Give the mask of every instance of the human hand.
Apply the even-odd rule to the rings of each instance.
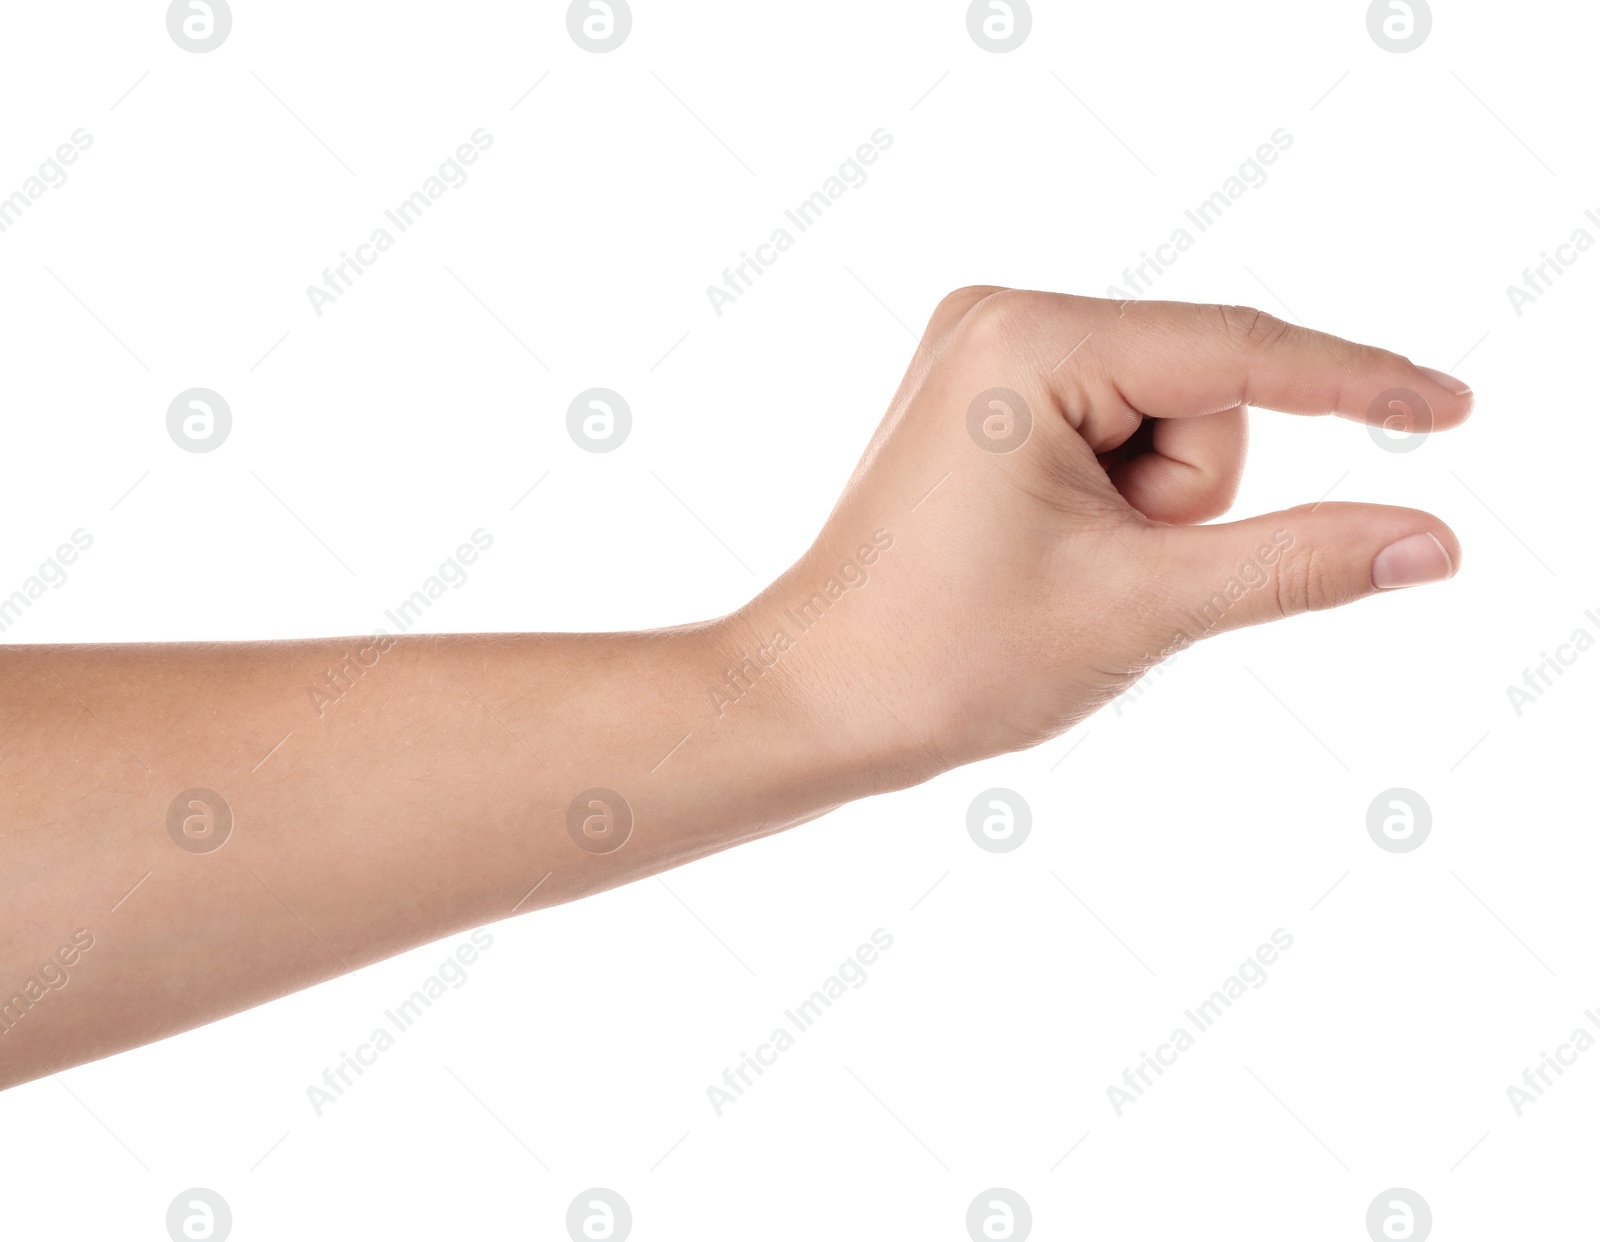
[[[859,756],[893,787],[924,780],[939,770],[1042,742],[1094,712],[1164,658],[1212,633],[1349,603],[1384,590],[1449,578],[1461,564],[1460,542],[1443,522],[1424,511],[1373,504],[1321,503],[1219,525],[1200,525],[1228,510],[1244,470],[1248,405],[1376,423],[1407,418],[1406,430],[1443,430],[1463,422],[1473,406],[1467,385],[1390,352],[1314,332],[1248,308],[1096,299],[982,287],[959,290],[942,300],[879,429],[815,544],[796,565],[735,617],[736,666],[718,711],[733,711],[758,679],[784,682],[843,753]]]

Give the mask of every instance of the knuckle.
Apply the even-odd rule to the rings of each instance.
[[[1281,559],[1274,579],[1276,610],[1280,617],[1287,618],[1309,610],[1308,600],[1312,574],[1308,566],[1309,557],[1303,556]]]
[[[987,285],[972,285],[961,287],[946,294],[940,303],[940,307],[959,307],[964,310],[993,294],[1004,292],[1006,287]]]
[[[1250,306],[1221,306],[1219,310],[1224,335],[1236,348],[1257,350],[1271,347],[1281,342],[1293,330],[1291,325],[1272,314]]]
[[[1193,500],[1189,511],[1184,516],[1186,522],[1192,523],[1209,522],[1226,514],[1232,506],[1237,488],[1220,484],[1214,484]]]
[[[985,301],[985,305],[1019,323],[1036,323],[1048,317],[1059,306],[1060,296],[1052,293],[1025,289],[1004,289],[992,294]]]
[[[1013,331],[1015,318],[1007,290],[999,290],[980,299],[971,306],[960,322],[960,338],[965,345],[983,351],[1005,347]]]
[[[972,285],[956,289],[945,295],[936,306],[928,322],[925,336],[930,337],[942,336],[961,321],[976,306],[990,296],[1005,291],[1000,286]]]
[[[1335,608],[1349,601],[1355,596],[1343,586],[1341,577],[1313,547],[1307,547],[1281,559],[1275,581],[1278,610],[1285,617]]]
[[[1025,290],[999,289],[984,296],[970,307],[961,322],[961,334],[963,341],[976,349],[1002,351],[1014,348],[1045,316],[1052,303],[1050,295]]]

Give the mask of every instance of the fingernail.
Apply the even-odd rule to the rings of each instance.
[[[1469,385],[1458,379],[1446,373],[1430,367],[1419,367],[1418,369],[1456,396],[1464,396],[1471,395],[1472,391]]]
[[[1438,539],[1430,533],[1420,533],[1400,540],[1384,548],[1374,559],[1371,574],[1372,585],[1380,590],[1413,586],[1447,579],[1453,576],[1454,568],[1448,553]]]

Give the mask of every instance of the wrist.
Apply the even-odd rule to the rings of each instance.
[[[703,702],[711,722],[719,729],[737,733],[747,727],[769,739],[779,738],[819,787],[831,792],[833,805],[910,786],[930,778],[946,765],[919,739],[893,704],[897,696],[883,679],[893,672],[875,652],[882,635],[875,635],[858,590],[838,587],[838,575],[813,567],[808,556],[741,609],[715,623]],[[835,582],[832,596],[823,584]]]

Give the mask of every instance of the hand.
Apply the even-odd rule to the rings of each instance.
[[[1229,509],[1244,467],[1248,406],[1374,422],[1410,413],[1425,431],[1452,428],[1469,416],[1473,397],[1464,383],[1391,353],[1298,327],[1251,309],[1174,303],[1128,303],[1007,289],[969,288],[950,294],[937,308],[895,398],[836,509],[808,554],[735,618],[735,674],[717,710],[731,713],[765,681],[783,681],[844,752],[864,756],[896,787],[925,779],[939,770],[1040,743],[1099,709],[1160,660],[1212,633],[1348,603],[1387,589],[1449,578],[1461,564],[1460,542],[1440,519],[1418,510],[1370,504],[1321,503],[1220,525],[1199,525]]]

